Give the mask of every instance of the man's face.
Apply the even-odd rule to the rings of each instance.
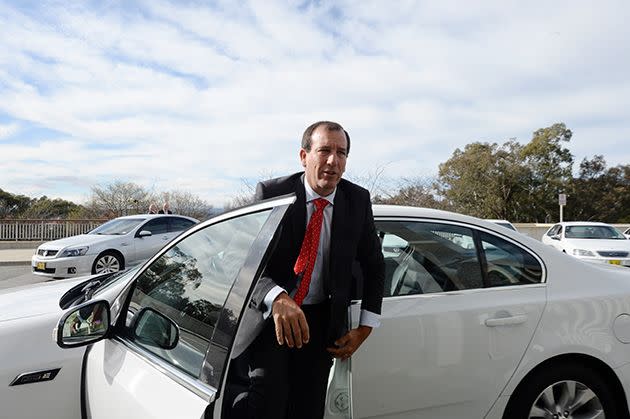
[[[300,149],[300,157],[302,164],[305,168],[305,177],[312,189],[321,196],[326,196],[333,192],[345,171],[347,155],[347,141],[343,131],[328,131],[325,126],[319,126],[313,133],[311,139],[311,148],[309,152],[304,149]]]

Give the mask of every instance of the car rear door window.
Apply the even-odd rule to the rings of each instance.
[[[381,239],[385,265],[384,297],[387,297],[517,285],[537,284],[543,282],[543,268],[538,259],[531,253],[510,241],[486,232],[462,226],[443,223],[414,221],[377,221],[376,226]]]
[[[169,231],[174,232],[184,231],[196,223],[191,220],[185,219],[186,218],[176,217],[169,217],[170,227]]]
[[[159,234],[163,234],[168,232],[168,221],[167,217],[161,217],[149,221],[143,226],[140,228],[140,232],[144,230],[149,231],[154,235]]]
[[[145,308],[156,310],[176,323],[180,331],[180,338],[176,347],[170,350],[162,349],[136,341],[134,342],[177,368],[195,377],[199,376],[204,358],[211,342],[226,341],[226,336],[216,336],[222,333],[215,327],[220,316],[235,316],[239,313],[226,313],[223,309],[226,298],[253,243],[271,211],[264,211],[235,218],[211,225],[190,235],[178,243],[156,260],[137,279],[129,304],[126,319],[126,328],[133,326],[133,316]],[[209,362],[216,362],[213,370],[220,371],[225,360],[217,355]],[[130,329],[127,337],[133,340]]]
[[[376,223],[378,232],[382,240],[386,271],[384,296],[393,296],[422,294],[479,288],[483,287],[482,273],[471,229],[455,225],[427,222],[393,221],[381,221]]]
[[[499,237],[484,232],[480,232],[480,237],[486,261],[486,266],[487,286],[491,287],[517,285],[535,284],[542,282],[542,266],[534,256],[520,247]]]

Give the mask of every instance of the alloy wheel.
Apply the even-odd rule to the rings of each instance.
[[[109,273],[118,272],[120,269],[120,262],[115,256],[111,255],[105,255],[100,257],[95,264],[95,273],[99,274],[104,273]]]
[[[602,404],[598,396],[587,386],[579,382],[571,380],[564,380],[554,383],[548,387],[539,394],[530,410],[528,417],[531,419],[555,419],[582,418],[605,419],[605,414]]]

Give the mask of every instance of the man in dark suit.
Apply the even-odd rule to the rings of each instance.
[[[260,200],[292,193],[296,193],[296,201],[284,221],[277,246],[252,296],[252,303],[268,320],[261,332],[239,360],[245,359],[250,380],[249,389],[236,398],[233,417],[283,418],[323,418],[328,376],[333,357],[347,359],[358,349],[374,327],[378,327],[383,292],[384,266],[380,243],[373,221],[369,192],[343,178],[351,141],[346,131],[337,122],[321,121],[308,127],[304,133],[299,154],[305,172],[258,183],[255,199]],[[360,327],[348,331],[347,312],[353,289],[353,264],[359,263],[363,277]]]

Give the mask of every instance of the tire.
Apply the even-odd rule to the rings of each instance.
[[[97,256],[93,264],[92,269],[92,274],[111,273],[121,271],[124,267],[122,257],[118,254],[112,251],[105,251]]]
[[[613,397],[614,390],[595,369],[580,364],[562,364],[550,366],[541,370],[524,382],[520,384],[513,396],[503,417],[505,419],[527,419],[550,418],[561,419],[581,417],[591,417],[601,419],[618,419],[618,407]]]

